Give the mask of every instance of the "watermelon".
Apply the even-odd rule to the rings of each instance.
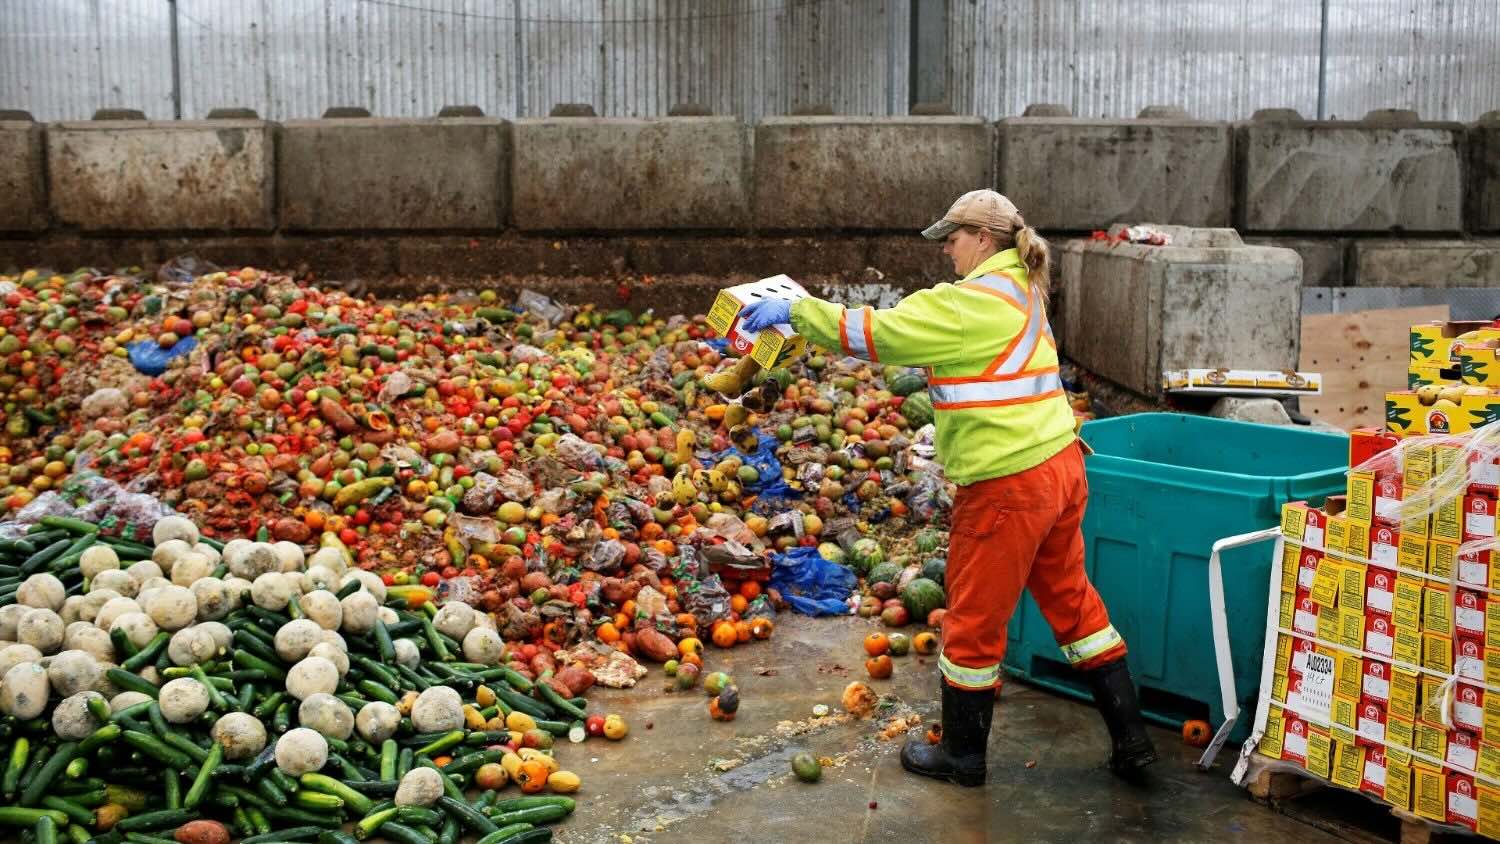
[[[870,571],[871,567],[884,561],[884,552],[877,540],[867,537],[856,541],[850,549],[847,555],[847,564],[857,572],[862,575]]]
[[[924,562],[921,568],[921,577],[927,579],[931,580],[940,586],[945,586],[946,563],[946,559],[941,557],[934,557]]]
[[[946,597],[942,587],[932,580],[925,578],[917,578],[909,583],[902,591],[900,595],[902,603],[914,618],[925,619],[932,610],[945,606]]]
[[[928,554],[936,551],[942,546],[944,538],[943,532],[931,528],[920,531],[916,537],[915,542],[917,553]]]
[[[890,391],[894,395],[906,397],[927,387],[927,378],[921,370],[913,369],[904,369],[893,376],[887,377],[887,384]]]
[[[929,393],[924,390],[913,394],[907,397],[900,407],[900,412],[908,421],[915,430],[933,422],[933,408]]]
[[[902,571],[902,567],[899,563],[889,562],[882,562],[872,567],[867,576],[867,582],[871,585],[882,582],[895,584]]]

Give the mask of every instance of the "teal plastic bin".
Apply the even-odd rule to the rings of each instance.
[[[1220,538],[1276,526],[1283,503],[1300,499],[1316,502],[1344,490],[1348,440],[1343,435],[1170,413],[1148,413],[1087,422],[1081,436],[1097,452],[1086,460],[1090,497],[1083,525],[1088,573],[1109,608],[1112,622],[1126,641],[1130,663],[1148,719],[1176,728],[1189,719],[1206,719],[1216,729],[1224,718],[1216,667],[1208,598],[1207,567],[1212,545]],[[1221,556],[1236,688],[1243,709],[1253,712],[1260,676],[1272,542],[1226,551]],[[1005,668],[1023,679],[1073,697],[1089,700],[1088,690],[1062,656],[1048,625],[1028,592],[1010,625]],[[1248,735],[1252,718],[1241,718],[1231,739],[1240,742]]]

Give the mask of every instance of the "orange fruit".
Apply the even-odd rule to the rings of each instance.
[[[1210,725],[1204,720],[1187,720],[1182,727],[1182,737],[1184,742],[1190,746],[1200,748],[1207,746],[1212,736]]]
[[[749,580],[740,585],[739,594],[746,598],[748,601],[752,601],[761,595],[763,589],[758,581]]]
[[[733,624],[726,622],[720,622],[713,627],[712,640],[715,645],[722,648],[729,648],[738,643],[738,634]]]
[[[890,648],[889,638],[884,632],[873,632],[866,636],[863,642],[864,649],[869,656],[874,657],[879,656],[888,652]]]

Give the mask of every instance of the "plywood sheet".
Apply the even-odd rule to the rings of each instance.
[[[1304,315],[1301,328],[1301,356],[1298,370],[1320,372],[1324,377],[1323,395],[1301,398],[1300,407],[1304,414],[1346,430],[1363,426],[1384,426],[1384,392],[1406,388],[1409,352],[1409,329],[1412,324],[1450,318],[1447,304],[1421,307],[1373,310],[1321,315]]]

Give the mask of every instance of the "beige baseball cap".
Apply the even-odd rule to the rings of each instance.
[[[1004,195],[988,188],[968,192],[954,202],[942,219],[923,230],[923,236],[932,240],[942,240],[962,225],[972,225],[999,231],[1008,227],[1007,222],[1020,215],[1017,207]]]

